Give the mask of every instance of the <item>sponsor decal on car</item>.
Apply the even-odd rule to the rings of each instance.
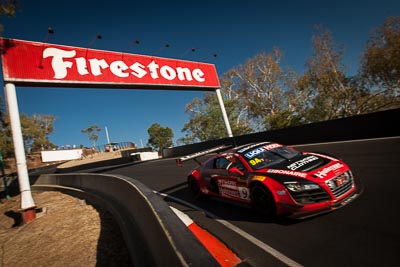
[[[228,180],[218,180],[218,187],[223,188],[228,188],[232,189],[237,190],[237,186],[236,182]]]
[[[244,155],[246,158],[250,159],[265,151],[265,149],[261,147],[256,149],[255,149],[249,152]]]
[[[235,181],[223,180],[218,180],[218,185],[220,193],[224,196],[231,197],[246,199],[249,199],[250,194],[248,188],[244,187],[238,187],[236,182]]]
[[[238,187],[240,195],[240,198],[245,199],[249,199],[250,197],[249,189],[246,187]]]
[[[263,182],[266,178],[265,176],[255,176],[250,179],[254,180]]]
[[[281,144],[272,144],[268,145],[262,147],[265,148],[267,150],[272,150],[279,147],[283,147],[282,146]]]
[[[286,191],[284,190],[279,190],[275,192],[277,193],[277,195],[281,196],[286,195]]]
[[[262,160],[256,157],[257,158],[255,158],[251,160],[249,160],[249,163],[253,166],[254,166],[260,163],[264,162],[264,160]]]
[[[316,160],[318,160],[318,157],[314,156],[309,156],[305,158],[295,162],[287,166],[287,168],[291,170],[295,170],[307,164]]]
[[[306,178],[307,174],[302,172],[287,170],[274,169],[270,169],[266,172],[270,173],[279,174],[294,176],[304,178]]]
[[[239,198],[240,196],[238,191],[236,190],[234,190],[226,188],[220,188],[220,191],[221,195],[231,197]]]
[[[319,178],[325,178],[329,172],[337,170],[345,166],[341,163],[337,163],[335,164],[330,166],[323,169],[323,170],[316,172],[318,173],[313,174]]]

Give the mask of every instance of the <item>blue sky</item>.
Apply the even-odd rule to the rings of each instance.
[[[220,76],[230,69],[244,63],[250,58],[261,52],[270,53],[273,47],[279,47],[284,53],[283,67],[288,66],[300,74],[304,71],[305,60],[312,55],[311,36],[315,25],[322,25],[332,32],[335,43],[344,47],[344,61],[348,75],[354,74],[358,70],[360,56],[373,28],[380,26],[388,16],[400,16],[400,2],[393,0],[369,1],[262,1],[258,0],[236,1],[157,1],[137,1],[131,0],[117,1],[56,1],[44,0],[38,1],[20,0],[20,9],[14,18],[1,18],[4,28],[3,37],[43,42],[49,26],[53,27],[55,33],[49,36],[46,42],[57,44],[74,46],[147,55],[157,55],[163,57],[205,62],[215,64],[217,71]],[[148,138],[147,130],[154,122],[173,129],[175,140],[183,136],[181,130],[189,118],[185,111],[185,105],[189,103],[196,97],[202,97],[204,92],[180,91],[61,88],[41,88],[17,87],[17,96],[20,113],[33,114],[49,114],[56,117],[54,133],[49,136],[51,142],[59,146],[65,145],[90,146],[92,142],[80,131],[94,124],[103,129],[99,134],[98,145],[107,143],[105,128],[106,126],[112,142],[134,142],[139,146],[146,145]],[[0,95],[4,101],[4,90],[0,90]],[[103,39],[96,39],[97,34],[101,35]],[[140,40],[140,44],[135,44],[134,40]],[[170,48],[162,48],[168,43]],[[189,50],[195,48],[194,53]]]

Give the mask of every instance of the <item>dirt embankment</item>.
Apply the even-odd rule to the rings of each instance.
[[[32,154],[26,155],[26,164],[28,169],[34,169],[39,167],[46,166],[50,164],[55,164],[53,163],[43,163],[41,157],[40,153],[34,153],[36,154]],[[16,173],[17,171],[17,166],[15,158],[4,158],[3,161],[5,174]]]
[[[31,223],[21,225],[22,220],[20,210],[20,195],[7,199],[1,199],[0,208],[0,267],[29,266],[83,266],[87,267],[94,266],[131,266],[129,255],[118,226],[110,213],[100,207],[93,206],[85,201],[56,191],[49,191],[45,192],[32,192],[33,198],[38,209],[37,216]]]

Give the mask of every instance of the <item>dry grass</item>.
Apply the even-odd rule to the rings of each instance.
[[[20,196],[15,196],[10,199],[2,199],[0,206],[0,267],[29,266],[83,266],[87,267],[94,266],[131,266],[130,259],[119,229],[111,214],[101,208],[93,206],[80,199],[55,191],[33,192],[33,198],[38,208],[43,211],[37,213],[36,219],[27,224],[19,225],[21,221],[20,211]]]

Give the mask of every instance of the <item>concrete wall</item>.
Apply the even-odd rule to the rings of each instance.
[[[345,118],[322,122],[303,125],[294,127],[239,136],[232,138],[226,138],[189,145],[164,149],[162,154],[164,158],[174,157],[178,157],[204,150],[223,144],[230,144],[234,143],[238,145],[254,142],[268,141],[272,141],[288,145],[340,141],[356,139],[364,139],[385,137],[392,136],[400,136],[400,131],[398,126],[398,122],[400,117],[400,108],[390,110],[362,115]]]
[[[41,151],[41,154],[42,162],[53,162],[71,160],[80,159],[82,156],[83,150],[81,149],[69,149],[67,150],[59,150]]]
[[[57,190],[86,199],[88,198],[111,212],[118,223],[131,256],[131,260],[134,266],[196,266],[200,267],[207,266],[220,266],[213,257],[201,244],[198,240],[160,197],[138,181],[128,177],[117,175],[83,174],[43,174],[32,185],[32,190]]]

